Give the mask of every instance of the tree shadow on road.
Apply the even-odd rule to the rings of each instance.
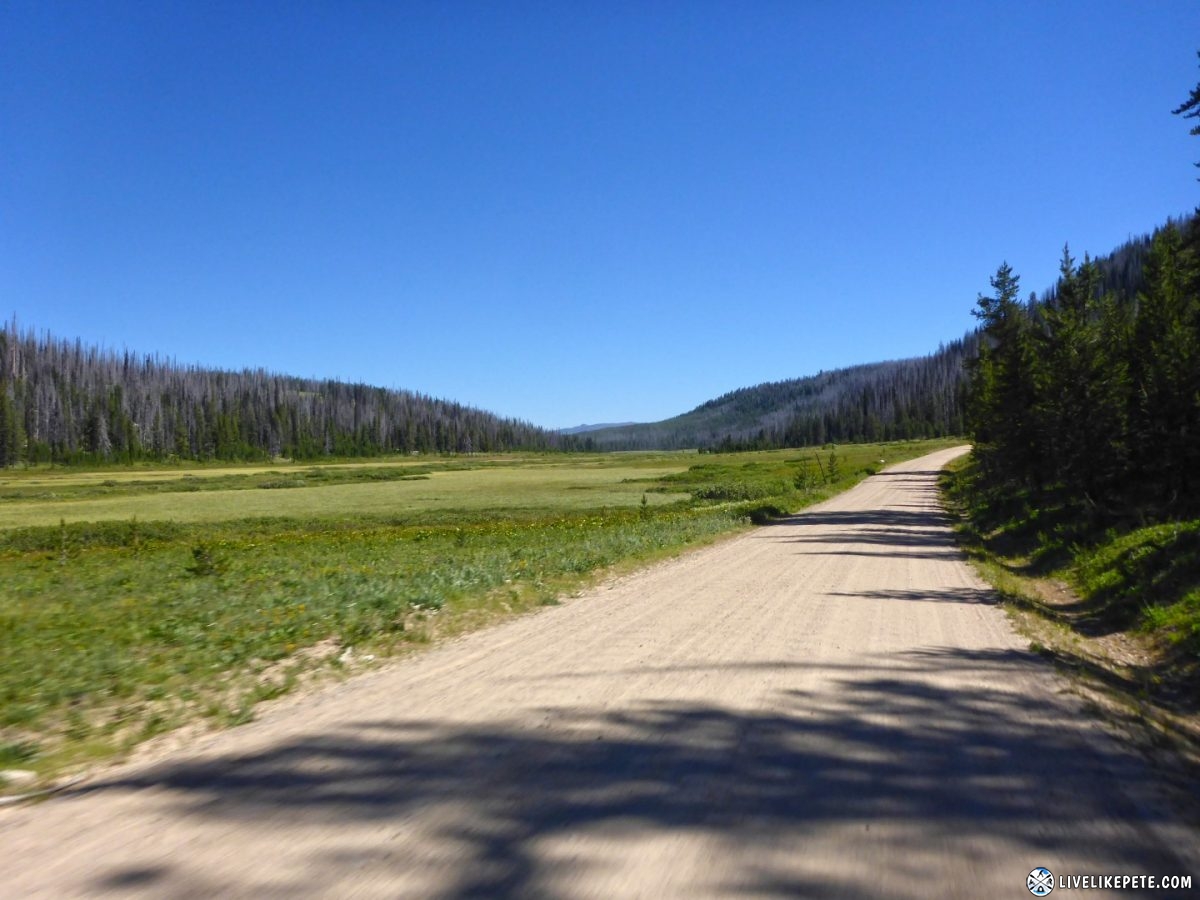
[[[870,477],[873,479],[886,479],[893,484],[901,484],[908,483],[924,485],[928,482],[929,472],[880,472]]]
[[[897,600],[919,602],[963,603],[995,605],[1000,601],[994,591],[988,588],[956,587],[954,588],[913,590],[899,589],[862,590],[851,592],[828,591],[830,596],[842,596],[852,598],[864,598],[891,601]]]
[[[818,528],[869,527],[896,529],[947,529],[953,520],[946,514],[938,510],[909,511],[892,507],[884,509],[837,511],[824,510],[798,514],[773,521],[766,530],[783,526],[813,526]]]
[[[1037,664],[1027,652],[930,649],[827,670],[839,689],[815,692],[784,688],[767,711],[665,701],[616,710],[547,709],[544,723],[470,724],[405,718],[403,696],[373,719],[294,736],[250,754],[171,763],[80,789],[76,794],[151,789],[165,793],[175,814],[200,822],[275,831],[285,844],[321,827],[348,836],[312,854],[293,884],[256,882],[254,861],[243,859],[220,876],[190,867],[185,856],[150,847],[136,864],[98,870],[91,888],[97,892],[133,886],[172,896],[199,889],[226,895],[341,895],[354,890],[353,878],[436,877],[437,885],[421,894],[446,898],[559,896],[572,878],[605,870],[582,837],[602,837],[618,868],[641,847],[657,848],[659,872],[672,869],[672,835],[704,835],[712,854],[708,892],[750,896],[924,897],[938,882],[938,865],[958,865],[992,840],[1010,848],[1014,897],[1031,867],[1066,855],[1106,872],[1183,872],[1178,862],[1148,836],[1139,813],[1115,790],[1098,790],[1117,770],[1129,788],[1148,776],[1105,742],[1093,743],[1064,719],[1064,709],[1035,702],[1011,683]],[[835,845],[860,864],[830,869],[827,856]],[[439,862],[429,846],[455,847],[454,859]]]
[[[960,559],[962,555],[949,529],[950,517],[937,510],[913,511],[889,508],[884,509],[853,511],[823,511],[791,517],[761,531],[760,539],[805,545],[826,545],[830,549],[804,551],[811,555],[864,556],[873,557],[887,556],[932,559]],[[780,529],[778,525],[793,526],[786,530]]]

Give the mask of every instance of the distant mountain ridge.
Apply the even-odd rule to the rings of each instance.
[[[844,442],[933,437],[964,432],[963,361],[974,346],[971,335],[926,357],[865,364],[804,377],[738,389],[703,404],[689,412],[660,422],[617,427],[589,432],[583,440],[596,450],[670,449],[692,448],[734,450]]]
[[[575,435],[582,434],[599,430],[625,427],[638,424],[632,421],[621,423],[583,424],[568,428],[557,429],[557,433],[567,435]]]

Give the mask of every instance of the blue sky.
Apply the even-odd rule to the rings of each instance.
[[[1200,203],[1200,142],[1171,111],[1200,79],[1200,5],[1193,2],[679,2],[5,2],[0,5],[0,314],[54,335],[219,367],[249,367],[413,389],[552,426],[665,418],[738,387],[874,360],[924,354],[970,328],[972,303],[1002,259],[1014,265],[1026,293],[1052,284],[1062,243],[1097,255]]]

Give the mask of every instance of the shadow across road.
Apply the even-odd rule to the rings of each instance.
[[[253,834],[278,831],[281,840],[317,829],[356,835],[352,843],[330,840],[291,881],[258,882],[252,859],[213,873],[190,863],[188,855],[149,846],[135,863],[98,869],[88,890],[98,893],[136,888],[174,897],[195,894],[343,895],[356,886],[348,877],[380,880],[428,877],[421,895],[447,898],[552,896],[595,863],[584,852],[550,852],[581,836],[601,834],[622,848],[681,835],[706,834],[714,866],[708,892],[746,896],[926,897],[936,874],[920,869],[930,859],[975,859],[982,879],[996,878],[993,842],[1006,847],[1015,897],[1029,868],[1064,853],[1106,872],[1183,872],[1177,860],[1149,836],[1140,814],[1116,790],[1096,790],[1119,768],[1125,786],[1136,787],[1145,771],[1059,724],[1061,711],[1036,704],[1018,691],[961,685],[1002,684],[1037,662],[1025,651],[936,649],[902,654],[829,671],[830,690],[779,690],[767,711],[736,710],[703,703],[647,702],[622,711],[546,709],[554,728],[515,722],[479,725],[404,717],[402,697],[375,718],[289,738],[250,754],[173,763],[79,789],[75,794],[152,789],[164,793],[178,817]],[[822,867],[817,855],[836,834],[858,866]],[[453,860],[431,861],[430,845],[455,847]],[[783,849],[764,857],[763,846]]]
[[[890,507],[883,509],[848,511],[821,511],[789,517],[762,529],[761,539],[803,545],[817,545],[810,550],[802,551],[809,555],[860,556],[888,556],[912,558],[949,559],[962,556],[949,529],[952,519],[938,510],[914,511]]]
[[[937,510],[910,511],[894,507],[880,509],[839,511],[817,511],[780,518],[765,526],[765,530],[786,526],[808,526],[820,528],[862,527],[867,526],[897,529],[946,529],[953,520],[946,514]]]

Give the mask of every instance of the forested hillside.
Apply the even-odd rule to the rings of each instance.
[[[822,444],[828,441],[849,442],[934,437],[964,432],[963,361],[974,343],[970,337],[943,347],[928,357],[862,365],[801,378],[740,389],[708,402],[683,415],[657,423],[594,431],[587,437],[599,449],[699,448],[727,450]]]
[[[13,323],[0,328],[0,466],[22,462],[84,462],[183,459],[261,459],[279,456],[304,459],[326,456],[366,456],[398,452],[479,452],[570,447],[575,439],[455,403],[413,393],[331,381],[316,381],[256,371],[230,372],[183,366],[157,357],[115,352],[21,331]]]

